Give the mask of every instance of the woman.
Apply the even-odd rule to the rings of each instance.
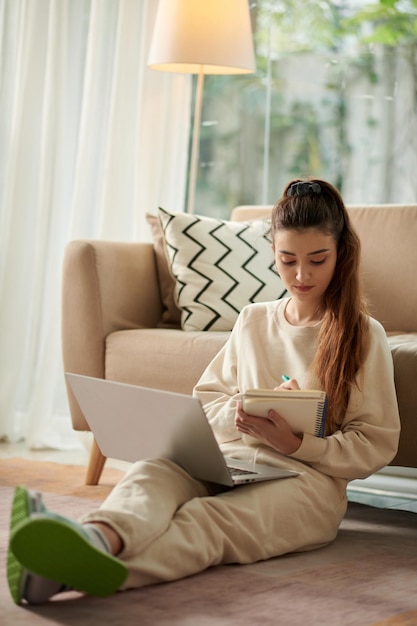
[[[399,424],[391,356],[382,326],[368,315],[361,295],[359,275],[360,245],[338,191],[324,180],[291,181],[272,211],[272,237],[276,268],[290,296],[284,300],[250,305],[242,311],[226,345],[211,362],[195,389],[225,454],[300,471],[296,478],[251,484],[228,490],[196,480],[175,464],[162,459],[136,463],[97,511],[86,516],[80,524],[46,512],[39,495],[18,487],[13,503],[8,567],[9,586],[15,602],[41,603],[67,586],[96,595],[106,595],[118,590],[178,579],[218,564],[254,562],[290,552],[315,549],[334,540],[347,506],[346,487],[349,480],[367,477],[391,461],[397,451]],[[294,434],[283,417],[271,410],[265,419],[243,413],[237,397],[247,388],[274,388],[278,386],[285,389],[314,388],[326,390],[329,400],[326,437]],[[289,374],[289,381],[279,384],[283,374]]]

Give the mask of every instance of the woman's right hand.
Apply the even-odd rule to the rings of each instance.
[[[300,388],[298,383],[296,379],[293,378],[289,380],[282,383],[277,387],[274,388],[274,390],[299,390]]]

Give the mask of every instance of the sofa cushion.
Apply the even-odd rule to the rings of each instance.
[[[107,379],[148,387],[161,389],[182,393],[191,394],[193,388],[208,364],[224,344],[229,336],[228,332],[209,333],[199,332],[184,332],[178,329],[149,329],[143,328],[113,332],[106,338],[105,375]]]
[[[354,227],[358,233],[362,244],[362,264],[365,293],[369,301],[371,314],[382,323],[386,331],[397,331],[410,332],[416,330],[417,292],[414,281],[410,274],[410,269],[417,267],[417,213],[415,205],[368,205],[349,208],[349,213]]]
[[[181,320],[181,311],[177,306],[174,298],[175,280],[170,271],[169,265],[165,249],[164,236],[158,216],[147,213],[146,219],[151,231],[154,247],[158,275],[161,300],[163,306],[162,317],[157,327],[175,327],[179,328]]]
[[[370,312],[384,327],[387,332],[413,332],[416,327],[417,291],[409,277],[409,269],[417,266],[417,204],[383,204],[371,205],[348,205],[347,209],[353,225],[360,238],[362,247],[362,260],[364,291],[370,306]],[[248,205],[235,208],[232,212],[232,220],[243,220],[262,219],[271,214],[272,206],[258,205]]]
[[[171,270],[176,282],[175,294],[177,303],[182,312],[181,323],[184,330],[226,331],[231,329],[240,311],[245,305],[255,302],[270,301],[283,297],[286,293],[284,286],[274,269],[274,262],[269,231],[269,222],[264,220],[249,222],[235,222],[181,213],[172,214],[160,208],[159,216],[165,236],[166,250],[171,266]]]

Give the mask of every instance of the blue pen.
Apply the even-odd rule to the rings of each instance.
[[[282,379],[285,383],[286,382],[290,380],[290,377],[284,374],[283,376],[282,374]]]

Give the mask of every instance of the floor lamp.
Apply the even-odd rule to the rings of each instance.
[[[159,0],[148,62],[148,66],[152,69],[162,71],[197,74],[198,78],[196,91],[193,134],[190,163],[187,212],[193,213],[195,196],[199,150],[199,139],[204,81],[204,74],[241,74],[252,73],[256,70],[248,0]]]

